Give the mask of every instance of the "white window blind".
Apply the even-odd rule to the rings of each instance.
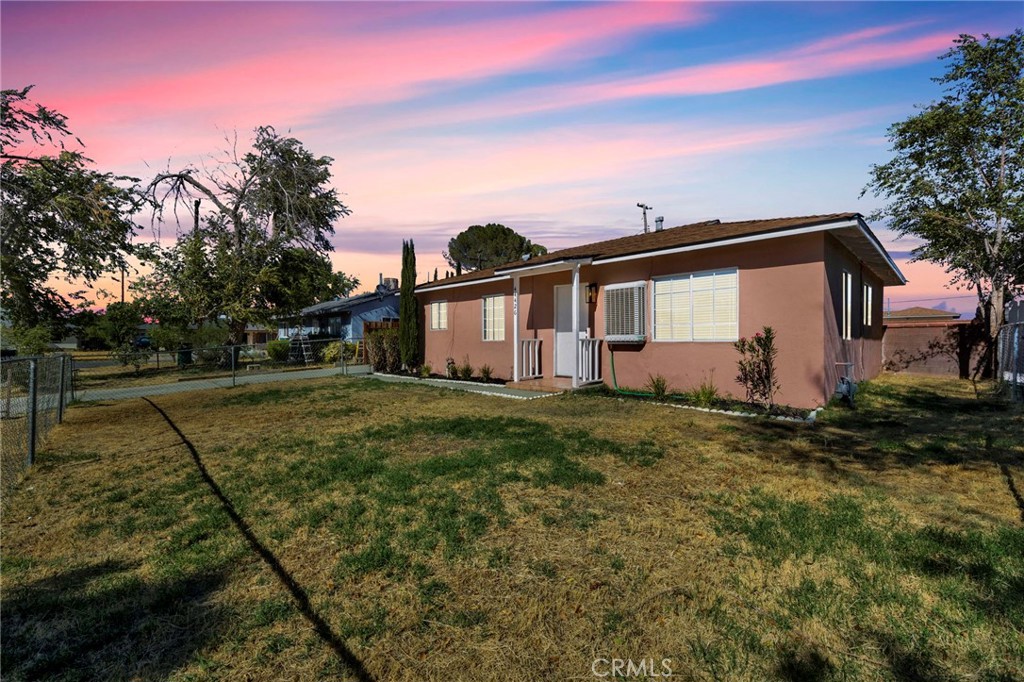
[[[873,286],[866,284],[863,285],[862,300],[862,322],[865,327],[869,327],[872,325],[873,305]]]
[[[687,274],[655,279],[653,285],[654,341],[735,341],[738,337],[738,271],[733,269]]]
[[[841,339],[848,340],[852,339],[852,297],[853,279],[851,273],[844,271],[842,274],[842,300],[841,323]]]
[[[486,296],[482,298],[483,312],[483,341],[503,341],[505,337],[504,297],[500,295],[494,296]]]
[[[646,336],[645,303],[646,283],[633,283],[627,284],[605,286],[604,294],[605,342],[632,343],[644,342]]]
[[[430,303],[430,328],[433,330],[445,330],[448,328],[447,317],[447,301],[436,301]]]

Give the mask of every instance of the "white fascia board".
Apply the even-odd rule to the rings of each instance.
[[[829,223],[764,234],[752,235],[685,246],[595,260],[594,265],[600,265],[674,254],[753,242],[829,230],[860,226],[856,220]]]
[[[486,283],[500,281],[504,281],[512,278],[508,275],[502,275],[500,276],[494,276],[486,278],[470,280],[444,285],[422,289],[417,290],[418,293],[428,293],[443,290]]]
[[[589,265],[592,261],[591,257],[582,259],[568,259],[549,262],[530,266],[512,267],[503,268],[495,272],[512,273],[529,276],[537,274],[541,274],[536,271],[551,272],[566,271],[580,265]]]
[[[873,245],[880,255],[882,255],[903,284],[906,284],[908,281],[893,260],[887,251],[881,244],[877,238],[864,221],[859,218],[857,220],[857,226],[865,236]]]

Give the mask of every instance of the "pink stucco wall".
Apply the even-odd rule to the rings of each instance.
[[[600,287],[596,303],[588,305],[585,324],[597,338],[604,338],[603,286],[642,280],[648,282],[648,341],[643,344],[601,344],[602,375],[606,383],[612,383],[610,350],[615,352],[616,377],[620,387],[642,387],[651,375],[663,375],[675,391],[695,389],[704,379],[712,379],[722,393],[743,397],[742,388],[735,382],[737,353],[730,342],[655,342],[650,340],[650,281],[653,277],[735,267],[739,273],[739,335],[752,336],[764,326],[772,326],[777,334],[780,403],[810,408],[827,402],[835,386],[835,363],[852,357],[858,368],[858,380],[876,375],[881,365],[882,284],[860,269],[857,259],[831,237],[821,232],[718,248],[581,268],[581,283],[596,283]],[[435,372],[443,372],[448,357],[460,363],[467,359],[475,368],[488,363],[498,378],[511,379],[513,363],[512,282],[508,280],[440,290],[424,290],[416,293],[424,309],[424,356]],[[570,271],[520,279],[520,338],[541,338],[542,372],[547,377],[554,375],[554,285],[571,283]],[[840,274],[844,265],[855,268],[855,304],[859,306],[861,277],[875,283],[875,326],[862,336],[860,307],[854,310],[854,341],[840,342],[837,307],[841,293]],[[506,333],[504,342],[482,341],[482,296],[497,293],[505,294]],[[435,332],[429,329],[429,303],[439,300],[448,300],[448,330]]]
[[[832,394],[839,378],[846,369],[838,363],[853,363],[853,380],[860,381],[876,377],[882,368],[883,308],[884,291],[882,282],[865,268],[856,257],[831,236],[826,234],[824,238],[825,256],[825,314],[823,318],[825,337],[825,356],[823,392],[826,398]],[[841,339],[842,274],[845,269],[853,275],[853,291],[851,316],[852,338],[848,340]],[[872,306],[872,326],[865,328],[863,324],[862,287],[866,283],[874,287]]]

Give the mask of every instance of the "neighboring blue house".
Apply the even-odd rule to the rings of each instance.
[[[328,301],[308,307],[302,310],[299,317],[279,323],[278,338],[287,339],[297,333],[325,335],[351,342],[363,340],[363,330],[365,322],[397,320],[399,316],[397,279],[381,277],[380,283],[373,292]]]

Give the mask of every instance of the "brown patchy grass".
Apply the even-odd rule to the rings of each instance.
[[[166,396],[154,400],[192,442],[207,472],[265,555],[260,556],[204,479],[185,445],[157,411],[141,400],[73,408],[3,518],[3,669],[14,678],[318,679],[327,677],[389,680],[590,679],[595,658],[668,659],[680,679],[1017,679],[1024,676],[1024,534],[1021,510],[1010,489],[1024,480],[1021,410],[973,396],[969,383],[888,375],[865,388],[856,412],[828,411],[816,427],[688,412],[634,401],[583,395],[519,402],[424,387],[342,378]]]

